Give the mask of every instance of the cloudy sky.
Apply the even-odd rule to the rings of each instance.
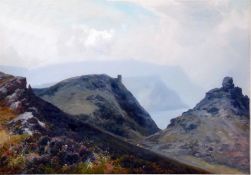
[[[101,60],[124,60],[131,59],[158,64],[180,66],[192,80],[206,88],[207,82],[217,81],[226,75],[234,76],[237,82],[247,91],[249,83],[249,24],[250,18],[249,14],[250,6],[250,0],[125,0],[20,0],[0,0],[0,65],[21,66],[31,68],[66,62]]]

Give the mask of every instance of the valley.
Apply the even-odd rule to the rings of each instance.
[[[201,174],[208,173],[244,173],[249,171],[249,98],[243,95],[241,89],[233,84],[232,78],[228,77],[224,78],[221,88],[217,88],[208,92],[205,97],[196,107],[185,112],[179,117],[172,119],[166,129],[160,130],[147,112],[127,89],[123,84],[120,77],[112,78],[106,75],[85,75],[64,80],[48,88],[34,89],[28,86],[24,77],[17,77],[0,72],[0,150],[1,154],[0,173],[7,173],[169,173],[197,173]]]
[[[0,172],[3,173],[95,173],[183,173],[187,172],[192,173],[208,173],[205,170],[184,164],[141,147],[128,142],[121,137],[113,134],[89,123],[83,121],[63,112],[58,108],[34,95],[31,87],[26,88],[26,79],[22,77],[16,77],[2,73],[0,75],[0,83],[1,87],[0,91],[1,103],[0,109],[1,127],[1,143],[0,147],[1,157]]]

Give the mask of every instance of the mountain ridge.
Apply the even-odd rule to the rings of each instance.
[[[216,165],[224,166],[237,169],[244,172],[249,172],[249,123],[250,119],[249,108],[249,97],[243,95],[241,88],[235,86],[231,77],[225,77],[222,83],[222,87],[213,89],[206,93],[206,95],[194,108],[187,111],[180,116],[173,119],[166,129],[146,138],[141,144],[163,154],[175,157],[182,161],[182,160],[201,166],[206,163],[211,171],[213,166],[216,170]],[[224,172],[224,168],[222,168],[223,174]],[[217,169],[216,172],[221,170]]]
[[[84,121],[87,121],[118,135],[128,138],[136,138],[152,134],[155,132],[160,131],[150,116],[126,88],[118,78],[112,78],[104,74],[98,75],[88,75],[80,76],[64,80],[48,88],[40,89],[34,89],[34,91],[38,96],[51,103],[57,106],[65,112],[75,116]]]

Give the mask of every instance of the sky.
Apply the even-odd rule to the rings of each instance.
[[[19,0],[0,0],[0,65],[20,66],[31,69],[42,66],[67,62],[88,61],[123,60],[129,59],[163,65],[179,66],[194,82],[208,89],[219,84],[223,77],[228,75],[233,76],[236,82],[248,93],[249,87],[250,46],[249,42],[250,0],[124,0]]]

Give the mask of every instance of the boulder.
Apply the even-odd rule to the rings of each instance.
[[[231,77],[224,77],[222,84],[223,89],[227,89],[225,90],[229,89],[234,88],[233,78]]]

